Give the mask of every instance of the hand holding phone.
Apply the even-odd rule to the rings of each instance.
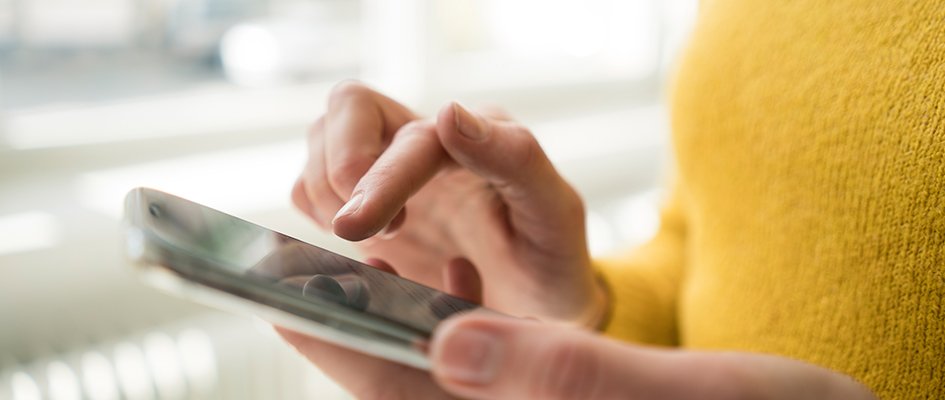
[[[184,199],[151,189],[139,188],[130,192],[126,199],[126,251],[146,282],[180,295],[233,311],[254,313],[276,323],[341,346],[419,368],[428,368],[426,344],[439,322],[454,314],[480,308],[474,304],[312,245]]]
[[[327,111],[317,119],[308,132],[308,160],[292,192],[293,203],[324,229],[355,242],[366,257],[384,260],[397,269],[401,276],[454,294],[464,289],[461,284],[471,281],[470,274],[480,277],[482,304],[505,313],[589,327],[596,327],[605,311],[605,295],[594,274],[586,244],[584,207],[579,195],[555,169],[531,131],[497,108],[472,110],[456,103],[446,104],[434,118],[422,118],[402,104],[362,84],[348,80],[336,86],[328,100]]]

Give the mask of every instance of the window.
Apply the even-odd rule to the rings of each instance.
[[[88,349],[89,344],[122,343],[127,335],[174,323],[191,314],[207,315],[206,309],[157,294],[131,280],[118,250],[122,195],[133,186],[152,186],[199,201],[310,241],[352,254],[351,246],[317,231],[289,206],[288,192],[305,159],[303,130],[323,109],[328,90],[338,79],[358,77],[429,115],[447,100],[503,105],[531,128],[562,172],[581,189],[591,207],[592,243],[600,251],[640,234],[607,226],[617,220],[638,220],[632,212],[651,212],[638,199],[652,199],[663,157],[666,126],[660,99],[664,74],[694,15],[696,0],[401,0],[0,0],[0,239],[0,269],[5,275],[0,293],[0,317],[16,329],[0,329],[0,350],[24,364],[53,350],[110,354],[115,349]],[[90,373],[77,366],[75,379],[59,364],[7,368],[0,359],[0,389],[10,385],[46,393],[44,370],[73,385]],[[216,383],[238,382],[240,371],[220,369]],[[629,192],[651,193],[635,200],[625,200]],[[121,389],[97,388],[104,394]]]

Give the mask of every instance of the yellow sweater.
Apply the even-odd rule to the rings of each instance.
[[[854,376],[884,398],[945,398],[945,0],[854,1],[850,0],[703,1],[698,22],[672,89],[672,122],[677,163],[675,184],[663,213],[661,230],[651,242],[623,257],[603,262],[602,269],[612,288],[616,309],[606,333],[625,340],[698,349],[726,349],[775,354],[811,362]]]

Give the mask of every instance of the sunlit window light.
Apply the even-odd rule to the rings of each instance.
[[[601,255],[614,250],[617,244],[616,236],[612,226],[602,214],[593,211],[589,211],[586,221],[589,252],[593,255]]]
[[[165,191],[231,213],[239,213],[290,207],[289,194],[295,179],[301,171],[306,147],[301,140],[276,144],[191,156],[150,163],[86,173],[78,177],[77,185],[79,197],[84,205],[118,219],[122,215],[124,195],[131,189],[138,186],[146,186]]]
[[[424,2],[420,0],[402,0],[394,2],[387,0],[362,0],[362,19],[366,48],[363,54],[362,75],[373,83],[377,84],[382,91],[395,95],[399,99],[410,102],[418,101],[426,94],[427,76],[423,66],[428,57],[426,48],[423,44],[425,26],[424,13]]]
[[[247,24],[241,24],[230,29],[223,37],[220,47],[220,56],[229,77],[235,82],[246,85],[264,84],[278,78],[279,73],[282,68],[283,58],[279,41],[273,32],[259,25]]]
[[[81,387],[78,378],[72,368],[61,361],[52,361],[47,368],[47,379],[50,399],[57,400],[80,400],[82,397]]]
[[[223,70],[230,80],[240,85],[255,87],[290,84],[355,70],[360,60],[361,49],[358,45],[360,34],[359,29],[350,21],[327,19],[323,9],[315,2],[297,2],[295,10],[280,17],[266,18],[238,24],[228,29],[220,41],[219,54]]]
[[[645,242],[655,235],[660,226],[659,211],[660,198],[662,191],[654,189],[627,198],[621,201],[617,208],[613,222],[620,236],[621,243],[628,244],[637,244]]]
[[[130,141],[153,138],[206,135],[245,132],[297,125],[304,126],[314,119],[315,113],[325,102],[330,85],[325,82],[293,86],[250,90],[227,84],[205,84],[186,91],[99,104],[39,107],[6,112],[0,122],[0,144],[18,150],[68,147],[72,146]]]
[[[106,0],[74,2],[66,2],[51,0],[31,0],[17,3],[24,9],[21,14],[24,18],[21,22],[23,41],[33,46],[90,46],[113,46],[126,44],[132,40],[135,29],[134,20],[135,11],[131,2],[119,0]]]
[[[4,238],[0,242],[0,255],[31,251],[52,247],[61,242],[62,228],[58,218],[46,212],[34,211],[0,216],[0,237]]]
[[[610,84],[632,85],[652,78],[657,74],[660,56],[660,15],[658,2],[614,0],[482,0],[470,2],[446,2],[459,4],[456,8],[471,8],[475,12],[456,13],[469,28],[456,28],[457,33],[421,46],[426,57],[417,57],[412,69],[406,67],[407,74],[394,74],[394,69],[387,67],[386,59],[399,60],[405,67],[412,65],[398,58],[386,58],[372,66],[389,73],[378,74],[385,83],[398,80],[403,75],[419,75],[429,91],[437,96],[448,96],[456,93],[479,94],[494,98],[495,93],[515,93],[520,96],[538,88],[568,91],[582,86],[586,90]],[[421,40],[426,31],[420,30]],[[448,21],[443,26],[453,26]]]
[[[606,14],[595,12],[586,1],[505,0],[489,2],[491,27],[498,45],[516,54],[557,54],[578,57],[586,57],[597,53],[604,49],[607,37],[605,20]],[[568,24],[566,28],[561,24]]]
[[[119,397],[118,386],[118,382],[111,364],[105,356],[97,352],[88,352],[81,357],[82,380],[87,394],[90,400],[117,400]]]
[[[582,162],[598,159],[603,155],[624,152],[629,149],[654,148],[660,143],[660,133],[665,131],[666,110],[658,106],[637,107],[639,108],[597,114],[565,120],[534,124],[532,127],[546,153],[555,163]],[[620,131],[626,127],[633,127],[634,134],[613,134]],[[573,134],[580,131],[583,134]],[[600,144],[606,142],[606,147]]]

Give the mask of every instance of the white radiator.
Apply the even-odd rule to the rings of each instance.
[[[349,399],[348,395],[277,337],[268,324],[230,315],[211,313],[122,338],[106,339],[88,347],[72,349],[30,361],[0,360],[0,399],[21,400],[51,399],[56,400],[88,399],[93,400],[220,399]]]

